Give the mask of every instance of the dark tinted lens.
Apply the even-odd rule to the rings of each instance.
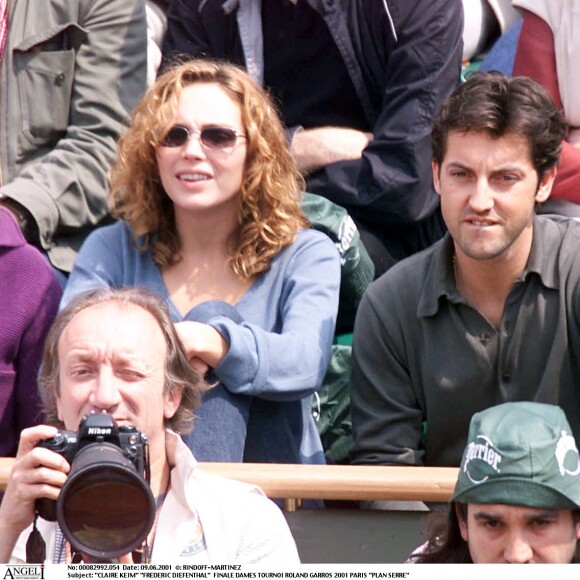
[[[107,474],[97,471],[86,474],[82,479],[78,479],[67,490],[67,500],[63,507],[63,516],[67,530],[67,536],[73,539],[74,544],[90,552],[127,553],[142,542],[144,531],[146,536],[149,513],[149,507],[145,490],[135,485],[135,479],[130,477],[131,474],[107,467]]]
[[[201,131],[201,140],[205,146],[215,148],[225,148],[234,146],[236,142],[236,133],[233,129],[218,127],[211,127],[205,128]]]
[[[179,126],[174,126],[170,128],[170,129],[161,144],[166,147],[179,147],[184,145],[187,141],[189,137],[189,132],[185,127]]]
[[[77,549],[93,557],[109,559],[125,554],[140,546],[150,531],[154,521],[155,511],[154,499],[147,483],[134,466],[124,455],[120,448],[108,443],[92,443],[81,449],[73,460],[68,478],[62,489],[57,504],[57,519],[64,535]]]

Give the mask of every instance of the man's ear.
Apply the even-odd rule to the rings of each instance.
[[[177,392],[175,390],[172,392],[167,392],[164,396],[164,402],[163,406],[164,412],[164,418],[169,419],[173,417],[178,409],[181,402],[182,395],[181,391]]]
[[[57,411],[57,415],[59,420],[64,423],[64,417],[62,409],[62,404],[59,395],[56,395],[55,400]]]
[[[454,506],[462,539],[466,542],[468,542],[468,533],[467,522],[464,518],[461,509],[461,507],[457,502]],[[468,508],[466,505],[466,511]]]
[[[553,185],[557,172],[557,168],[554,166],[545,172],[540,179],[538,186],[538,189],[536,193],[535,200],[538,203],[544,203],[548,198],[551,192]]]
[[[434,160],[433,159],[431,164],[432,166],[433,180],[434,188],[437,194],[441,196],[440,189],[440,165]]]
[[[577,516],[575,522],[576,520],[575,526],[576,536],[579,541],[580,539],[580,516]]]

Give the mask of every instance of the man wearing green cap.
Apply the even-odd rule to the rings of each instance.
[[[557,406],[528,402],[516,402],[495,406],[474,415],[471,421],[467,446],[464,451],[457,482],[451,501],[446,529],[434,532],[427,544],[410,558],[419,563],[580,563],[580,456],[568,422],[563,411]]]

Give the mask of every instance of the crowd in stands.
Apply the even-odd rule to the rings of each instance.
[[[0,0],[0,324],[0,455],[18,457],[5,499],[0,506],[0,522],[10,522],[11,539],[0,546],[1,561],[26,559],[25,539],[36,524],[35,499],[56,498],[69,470],[67,462],[35,444],[54,435],[56,426],[74,430],[85,413],[103,411],[122,421],[135,421],[150,438],[155,463],[152,491],[166,500],[160,512],[198,530],[187,545],[172,545],[173,557],[195,554],[198,561],[295,561],[296,553],[288,531],[257,490],[231,488],[232,497],[249,493],[266,524],[261,533],[242,509],[226,552],[214,547],[222,506],[193,461],[459,466],[476,416],[499,407],[508,419],[529,410],[501,404],[526,400],[579,436],[580,402],[575,385],[580,372],[580,270],[576,258],[580,234],[580,182],[580,97],[574,69],[580,15],[570,0],[262,0],[103,0],[55,1],[43,14],[30,7],[30,0]],[[469,512],[452,505],[449,518],[464,561],[490,561],[469,551]],[[56,526],[40,529],[55,562],[71,561],[70,547]],[[168,360],[158,355],[173,348],[185,363],[193,394],[168,371]],[[156,544],[148,537],[155,558],[162,559],[173,542],[168,518]],[[439,558],[446,541],[436,534],[414,560]],[[206,513],[186,483],[188,469],[199,478],[200,493],[212,496]],[[194,430],[174,426],[171,418],[182,409],[197,416]],[[156,391],[138,400],[127,385],[145,387],[151,379]],[[62,361],[78,347],[92,353],[67,366]],[[485,500],[470,494],[464,503],[503,504],[493,493]],[[571,511],[576,544],[578,496],[564,507]],[[519,507],[561,509],[561,503],[549,502]],[[56,379],[44,377],[56,358]],[[165,380],[154,374],[165,366]]]

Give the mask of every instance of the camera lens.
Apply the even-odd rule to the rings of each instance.
[[[155,502],[148,485],[118,447],[108,443],[93,443],[81,449],[74,459],[67,481],[62,489],[57,502],[57,517],[63,533],[75,548],[88,555],[100,559],[112,559],[130,552],[141,545],[152,527],[155,515]]]

